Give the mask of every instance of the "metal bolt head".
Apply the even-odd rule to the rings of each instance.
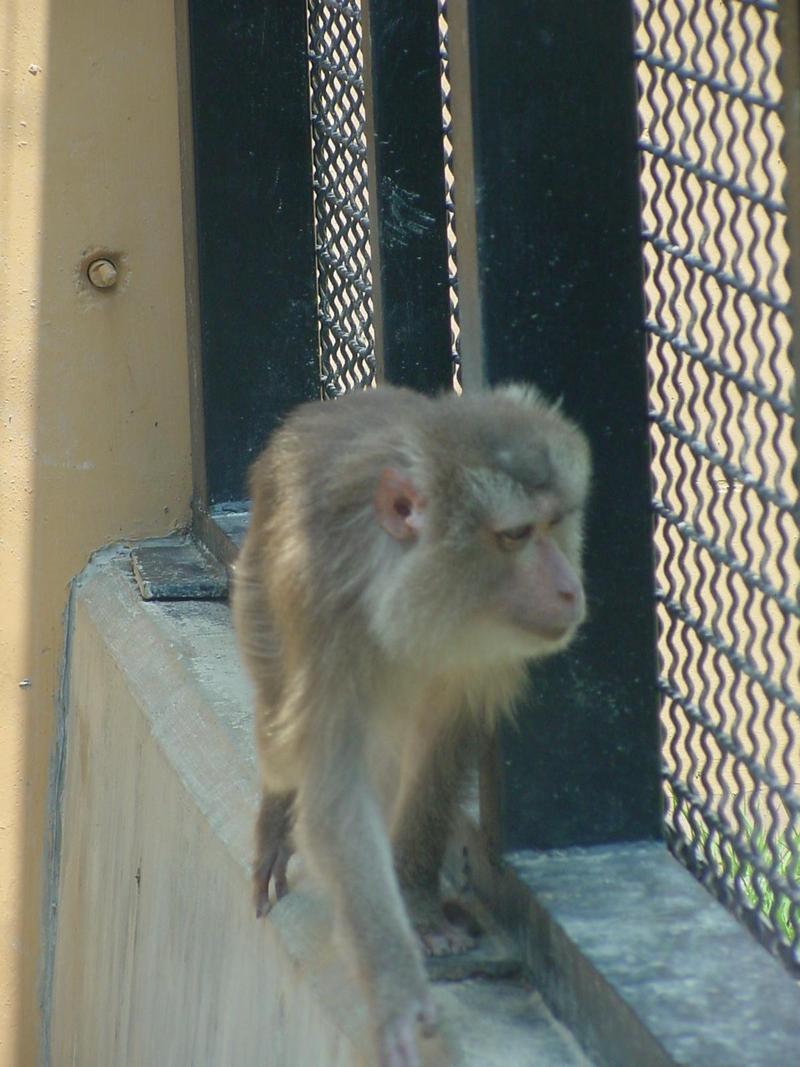
[[[118,273],[116,265],[110,259],[104,258],[98,258],[90,263],[87,269],[87,274],[90,282],[95,288],[102,289],[107,289],[112,287],[116,284],[118,277]]]

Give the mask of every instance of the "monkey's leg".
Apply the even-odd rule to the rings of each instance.
[[[461,953],[475,947],[476,940],[465,927],[450,921],[443,911],[440,886],[441,869],[455,813],[469,768],[473,765],[477,748],[473,727],[466,725],[454,731],[431,747],[428,759],[403,808],[394,837],[395,866],[412,922],[427,955],[440,956]]]
[[[417,941],[411,929],[398,885],[383,815],[364,763],[362,747],[351,722],[338,738],[316,738],[315,751],[309,752],[305,780],[296,800],[296,834],[299,848],[333,896],[341,929],[352,951],[365,988],[371,1000],[376,1028],[380,1067],[420,1067],[416,1039],[417,1024],[429,1032],[435,1027],[435,1014]]]
[[[269,897],[270,882],[274,883],[276,898],[280,899],[287,891],[286,875],[289,860],[293,852],[291,837],[294,792],[272,793],[264,790],[256,825],[256,846],[253,870],[253,891],[257,917],[264,917],[272,907]]]

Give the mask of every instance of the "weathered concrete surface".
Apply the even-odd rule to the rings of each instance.
[[[682,1065],[689,1067],[776,1067],[800,1062],[800,986],[700,884],[657,841],[546,853],[519,852],[512,859],[512,868],[535,902],[524,922],[528,935],[528,961],[544,994],[603,1062],[641,1066]]]
[[[296,887],[261,924],[252,917],[248,871],[256,796],[248,688],[239,667],[225,603],[144,603],[139,597],[125,554],[111,551],[94,559],[75,590],[70,658],[62,849],[51,1026],[53,1067],[340,1067],[370,1063],[366,1011],[347,964],[330,937],[330,915],[308,888]],[[519,983],[474,981],[437,985],[443,1016],[442,1036],[424,1044],[426,1067],[455,1063],[470,1067],[579,1067],[587,1063],[568,1034],[552,1019],[534,993]]]
[[[128,574],[100,563],[89,568],[76,593],[70,676],[67,767],[63,814],[63,843],[52,1021],[53,1065],[105,1065],[350,1064],[358,1061],[343,1029],[322,1027],[311,988],[287,962],[274,925],[255,923],[248,895],[246,869],[254,795],[245,690],[236,663],[225,607],[216,603],[153,607],[140,601]],[[291,927],[300,903],[296,897],[283,912],[283,924]],[[301,957],[303,948],[290,929],[287,940]]]

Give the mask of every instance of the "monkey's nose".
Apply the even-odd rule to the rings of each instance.
[[[569,627],[574,626],[581,622],[585,613],[585,599],[582,586],[577,583],[565,582],[556,591],[556,611],[564,615],[564,621]]]

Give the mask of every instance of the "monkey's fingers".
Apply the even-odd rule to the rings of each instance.
[[[408,1013],[394,1019],[384,1027],[380,1036],[380,1067],[420,1067],[421,1062],[418,1050],[416,1037],[417,1023],[425,1036],[432,1036],[436,1029],[436,1014],[431,1002],[426,1002]]]
[[[269,914],[274,904],[288,893],[287,869],[294,849],[283,843],[256,861],[253,870],[253,897],[257,918],[261,918]],[[270,897],[270,885],[274,886],[274,902]]]
[[[438,957],[459,954],[469,951],[475,947],[477,943],[475,938],[464,928],[457,926],[443,918],[435,925],[417,924],[417,932],[421,945],[426,956]]]
[[[429,998],[421,1006],[417,1014],[417,1020],[425,1037],[431,1037],[438,1031],[438,1015],[433,1003]]]
[[[272,905],[269,894],[269,878],[265,881],[254,876],[253,881],[253,900],[256,912],[256,917],[259,919],[268,915]]]
[[[419,1055],[416,1046],[415,1025],[407,1019],[395,1021],[386,1028],[381,1038],[380,1067],[420,1067]]]
[[[275,863],[273,871],[273,878],[275,889],[276,899],[279,900],[287,894],[288,890],[287,873],[289,861],[292,855],[292,850],[286,846],[282,846],[279,850]]]

